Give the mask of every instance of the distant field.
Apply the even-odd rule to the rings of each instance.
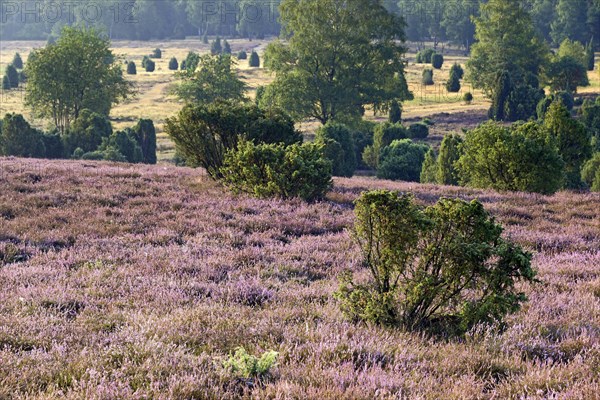
[[[211,47],[196,39],[187,40],[146,42],[132,41],[113,41],[113,51],[124,61],[132,60],[136,62],[139,73],[135,76],[126,76],[137,85],[138,93],[136,97],[114,107],[111,113],[111,118],[115,129],[122,129],[132,125],[140,118],[151,118],[156,124],[158,135],[158,160],[170,160],[174,154],[173,144],[163,131],[165,119],[176,114],[183,104],[169,95],[169,89],[176,81],[173,72],[168,69],[168,62],[171,57],[176,57],[180,63],[190,51],[207,53]],[[447,93],[444,86],[449,74],[450,67],[456,62],[464,66],[468,58],[457,55],[457,51],[450,51],[451,55],[445,55],[445,61],[441,70],[434,70],[434,86],[421,86],[421,76],[423,69],[430,66],[415,63],[415,55],[414,50],[407,54],[407,80],[410,88],[414,95],[414,100],[404,103],[403,118],[412,119],[421,118],[443,113],[471,113],[485,117],[485,111],[489,106],[489,102],[480,90],[474,90],[464,81],[460,93]],[[0,104],[0,115],[9,112],[22,113],[37,126],[45,129],[47,122],[36,119],[23,105],[23,90],[2,93]],[[44,46],[45,42],[1,41],[0,46],[0,72],[11,62],[15,52],[19,52],[25,61],[32,48]],[[273,78],[264,68],[248,68],[247,61],[241,61],[237,68],[250,87],[250,96],[254,96],[254,90],[260,85],[268,84]],[[262,52],[268,41],[238,39],[229,41],[234,54],[241,50]],[[146,73],[141,67],[141,59],[157,47],[163,50],[163,58],[157,61],[156,72]],[[600,77],[597,70],[590,74],[591,87],[581,89],[581,93],[600,93]],[[314,122],[299,123],[299,128],[309,135],[320,125]],[[467,106],[461,99],[465,91],[472,91],[475,101]],[[367,118],[380,121],[386,116],[375,116],[367,110]],[[460,130],[460,125],[445,127],[451,130]],[[440,135],[445,133],[434,128],[431,133]]]

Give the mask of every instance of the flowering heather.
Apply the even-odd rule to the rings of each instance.
[[[600,391],[600,195],[561,192],[553,196],[486,191],[463,188],[380,181],[364,178],[338,179],[326,202],[309,204],[298,201],[261,200],[229,194],[197,170],[172,167],[83,162],[0,159],[0,399],[38,398],[95,399],[225,399],[244,398],[345,399],[526,398],[593,399]],[[352,323],[344,319],[332,295],[338,285],[338,275],[347,268],[361,274],[359,254],[347,230],[353,222],[352,202],[363,189],[384,188],[413,192],[420,203],[431,204],[441,196],[479,198],[506,228],[505,234],[534,252],[533,264],[542,283],[523,287],[531,300],[517,313],[508,317],[505,331],[492,326],[478,326],[463,339],[442,340],[380,327]],[[258,357],[270,350],[280,353],[269,380],[253,385],[226,372],[221,361],[240,347]]]

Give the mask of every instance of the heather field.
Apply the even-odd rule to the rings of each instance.
[[[171,399],[269,398],[274,399],[469,399],[529,398],[594,399],[600,392],[600,195],[561,192],[551,197],[371,180],[367,178],[337,179],[327,201],[311,205],[297,201],[260,200],[233,196],[198,171],[184,168],[67,161],[50,162],[4,158],[0,160],[0,399]],[[441,196],[478,197],[506,227],[506,234],[531,250],[540,283],[522,288],[531,300],[517,313],[508,318],[506,330],[481,326],[462,339],[436,338],[345,321],[333,296],[343,269],[359,270],[358,252],[347,230],[353,222],[352,200],[367,188],[386,188],[413,192],[421,203],[430,204]],[[255,356],[272,349],[280,354],[269,378],[260,382],[236,378],[222,368],[222,360],[240,345]]]

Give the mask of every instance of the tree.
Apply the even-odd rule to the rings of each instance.
[[[350,130],[344,125],[332,122],[328,122],[327,124],[319,128],[316,133],[316,138],[315,142],[323,146],[324,155],[332,162],[332,174],[335,176],[352,177],[357,166],[356,154],[355,153],[354,144]]]
[[[405,79],[404,66],[405,47],[401,44],[404,39],[404,23],[401,18],[390,13],[376,0],[352,0],[341,2],[337,0],[282,0],[280,8],[283,36],[286,42],[280,41],[269,44],[265,54],[265,65],[277,75],[270,90],[278,105],[290,111],[297,119],[314,118],[323,124],[329,121],[351,116],[360,117],[366,105],[372,105],[376,111],[387,111],[392,100],[403,100],[411,98]]]
[[[393,100],[390,107],[388,121],[393,124],[398,123],[400,123],[402,118],[402,105],[397,100]]]
[[[564,163],[559,153],[557,144],[542,126],[534,122],[515,125],[509,129],[497,123],[490,121],[468,132],[464,142],[461,147],[462,153],[459,160],[455,164],[461,185],[482,188],[490,188],[501,191],[515,191],[536,192],[546,194],[551,194],[563,187],[564,177]]]
[[[551,36],[555,44],[561,43],[564,39],[568,38],[581,42],[585,42],[589,37],[587,27],[585,23],[587,19],[588,4],[587,0],[558,0],[556,7],[556,15],[551,24]]]
[[[437,159],[435,153],[433,149],[429,149],[425,156],[422,166],[420,177],[420,183],[437,183]]]
[[[373,144],[366,147],[363,153],[363,160],[366,165],[374,169],[378,168],[379,161],[381,152],[385,147],[390,145],[394,141],[408,138],[408,133],[405,127],[398,123],[394,124],[388,123],[382,123],[384,124],[379,124],[375,127],[373,137]]]
[[[476,199],[468,203],[459,199],[441,199],[434,205],[423,209],[416,204],[412,196],[382,190],[363,193],[355,203],[355,223],[353,235],[361,251],[362,264],[369,274],[369,281],[355,282],[351,272],[343,274],[339,289],[334,295],[338,300],[345,315],[355,320],[361,320],[412,330],[428,330],[442,335],[462,334],[478,323],[491,323],[500,321],[508,313],[515,312],[526,298],[515,286],[518,281],[534,282],[536,272],[531,268],[531,255],[518,246],[502,237],[503,229]]]
[[[135,138],[140,148],[142,155],[140,162],[147,164],[156,164],[157,160],[156,153],[156,131],[152,120],[148,119],[140,119],[136,125],[131,130],[131,132]]]
[[[581,43],[576,41],[572,41],[567,38],[562,41],[559,47],[557,54],[557,58],[561,58],[570,57],[574,59],[582,65],[587,67],[587,58],[586,49]]]
[[[586,47],[586,66],[588,71],[593,71],[595,66],[595,55],[593,42],[593,38],[592,38]]]
[[[245,83],[239,78],[235,68],[235,62],[230,55],[222,55],[213,56],[209,55],[201,56],[197,67],[194,70],[190,69],[177,74],[183,80],[180,84],[174,87],[173,92],[178,98],[187,102],[200,102],[209,103],[220,99],[240,102],[246,100],[245,94],[247,87]]]
[[[525,11],[521,2],[510,0],[491,0],[486,4],[481,5],[481,16],[475,19],[477,43],[473,44],[471,57],[467,63],[469,78],[475,88],[481,88],[492,99],[500,102],[494,104],[491,114],[496,120],[503,120],[503,101],[508,95],[505,91],[508,77],[511,83],[511,89],[523,85],[527,85],[537,89],[535,78],[539,76],[541,67],[549,54],[549,50],[537,33],[531,19],[530,15]]]
[[[113,133],[112,126],[109,120],[104,116],[87,109],[84,109],[72,123],[63,135],[65,156],[70,157],[77,148],[81,149],[84,153],[96,151],[102,143],[104,138],[108,138]]]
[[[461,87],[460,80],[459,76],[457,72],[451,69],[449,78],[446,84],[446,88],[448,92],[456,93],[459,92]]]
[[[447,37],[454,43],[460,45],[469,53],[471,46],[475,40],[475,26],[473,22],[473,17],[479,16],[479,2],[474,2],[471,0],[456,0],[451,3],[444,10],[443,18],[441,22],[446,31]]]
[[[447,185],[458,185],[459,181],[458,173],[455,166],[456,162],[460,159],[461,153],[461,149],[460,147],[463,142],[463,139],[457,135],[450,134],[445,136],[441,144],[437,160],[436,179],[437,183]]]
[[[23,62],[21,57],[19,53],[17,52],[14,57],[12,63],[13,66],[17,69],[23,69]]]
[[[168,70],[177,71],[179,68],[179,64],[176,58],[174,57],[172,57],[169,62],[168,68],[170,69]]]
[[[18,72],[15,67],[11,64],[9,64],[6,68],[6,69],[5,73],[8,78],[9,83],[11,88],[18,88],[19,84],[19,76]]]
[[[547,130],[556,140],[559,152],[565,164],[566,179],[565,184],[566,188],[577,189],[581,187],[581,168],[584,162],[592,156],[591,138],[590,133],[583,124],[571,117],[570,113],[566,107],[560,102],[553,102],[549,107],[544,119],[543,125]]]
[[[427,144],[414,143],[409,139],[395,140],[388,146],[382,149],[377,170],[377,177],[383,179],[410,181],[415,182],[419,182],[423,163],[426,155],[430,148]]]
[[[39,131],[31,127],[29,123],[24,119],[22,114],[6,114],[2,122],[0,134],[0,155],[9,156],[39,158],[45,157],[46,153],[43,138],[43,134]]]
[[[84,108],[108,116],[111,106],[133,94],[132,84],[123,78],[121,63],[117,62],[110,48],[110,42],[93,29],[65,27],[56,43],[48,45],[44,48],[33,51],[34,57],[29,59],[25,69],[29,81],[26,87],[25,102],[39,116],[50,118],[61,133],[65,132],[73,120],[77,118]]]

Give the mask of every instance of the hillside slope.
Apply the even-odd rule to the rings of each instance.
[[[328,202],[316,204],[255,199],[231,196],[196,170],[162,166],[138,166],[107,163],[0,159],[0,399],[27,398],[115,399],[122,398],[284,398],[309,399],[474,398],[552,398],[594,398],[600,391],[600,194],[559,193],[553,197],[525,194],[502,194],[461,188],[387,182],[361,178],[337,180]],[[356,324],[344,320],[332,296],[340,272],[347,268],[359,270],[358,253],[347,231],[353,220],[351,202],[362,190],[378,187],[414,192],[421,203],[432,203],[440,196],[478,197],[506,226],[506,234],[535,252],[534,264],[543,283],[524,288],[531,300],[519,313],[509,318],[505,332],[483,328],[463,341],[427,339],[419,335]],[[256,355],[271,349],[281,353],[272,378],[263,384],[234,379],[222,370],[219,362],[239,345]]]

